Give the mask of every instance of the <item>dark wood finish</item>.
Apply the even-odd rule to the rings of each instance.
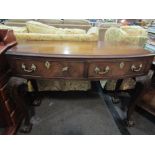
[[[154,72],[153,76],[152,77],[151,84],[152,82],[152,87],[154,87],[155,89],[155,57],[154,60],[152,64],[151,68]]]
[[[54,78],[58,79],[62,78],[67,79],[88,79],[92,80],[107,79],[119,79],[121,78],[138,76],[147,74],[152,63],[154,54],[151,53],[141,48],[135,47],[127,47],[123,46],[119,47],[107,46],[102,42],[85,42],[53,41],[23,41],[16,46],[12,48],[6,52],[7,59],[11,66],[13,75],[18,76],[29,78]],[[105,74],[96,73],[95,68],[97,67]],[[108,65],[110,71],[104,73],[105,69]],[[50,64],[49,68],[46,67],[46,63]],[[121,64],[125,65],[121,68],[120,66]],[[35,66],[35,71],[31,68]],[[63,71],[64,67],[68,69]],[[132,67],[136,67],[133,69],[132,71]],[[23,64],[25,68],[22,67]]]
[[[31,101],[28,101],[32,104],[30,105],[36,106],[40,106],[41,102],[41,99],[39,95],[38,96],[39,92],[37,82],[35,79],[29,79],[33,87],[35,93],[29,93],[29,98],[30,96]]]
[[[155,116],[155,88],[152,88],[148,89],[147,90],[145,89],[143,90],[139,98],[138,97],[137,105],[139,106],[150,113]]]
[[[7,84],[5,84],[1,89],[0,87],[0,91],[1,101],[5,101],[4,102],[8,99],[9,93],[8,89],[7,88]]]
[[[12,30],[5,30],[1,29],[0,32],[0,54],[4,53],[6,50],[13,46],[17,44],[16,39],[14,35]]]
[[[89,64],[89,69],[88,76],[89,78],[93,78],[114,79],[118,79],[122,77],[124,78],[127,77],[132,77],[140,75],[145,74],[148,72],[148,68],[150,67],[150,63],[146,63],[152,61],[152,58],[148,57],[149,58],[142,58],[136,59],[136,58],[118,59],[117,60],[115,59],[106,60],[103,59],[99,61],[91,61]],[[142,64],[142,68],[138,71],[134,71],[131,69],[133,64],[134,65],[135,65],[138,69],[141,64]],[[102,72],[100,73],[102,74],[96,73],[95,72],[95,68],[98,67]],[[101,73],[104,72],[107,66],[109,66],[109,70],[110,69],[107,73]],[[121,63],[124,63],[124,67],[121,69],[120,67]]]
[[[118,47],[108,46],[103,43],[105,42],[80,42],[58,41],[23,41],[6,52],[6,56],[11,68],[12,75],[22,77],[29,79],[50,79],[82,79],[91,80],[114,79],[121,79],[129,77],[134,77],[143,75],[147,74],[151,66],[154,56],[155,55],[141,48],[135,47],[128,47],[122,46]],[[140,87],[138,84],[131,100],[130,106],[128,108],[127,120],[130,125],[132,124],[131,115],[135,106],[135,100],[139,94]]]
[[[107,46],[102,42],[80,42],[58,41],[25,41],[17,43],[19,44],[11,48],[5,53],[6,59],[11,69],[11,76],[17,76],[22,77],[33,80],[40,78],[61,79],[83,79],[90,80],[113,79],[117,79],[129,77],[134,77],[143,75],[147,74],[150,68],[154,55],[151,53],[141,48],[136,47],[127,47],[123,46],[117,47]],[[1,86],[1,93],[5,104],[3,104],[6,110],[12,113],[11,117],[14,121],[13,120],[13,124],[18,124],[19,110],[12,112],[11,101],[7,99],[7,91],[5,91],[4,85],[7,83],[3,82]],[[15,127],[10,127],[7,131],[12,134],[15,131]],[[22,98],[18,99],[18,97],[16,103],[22,102]],[[29,118],[25,121],[29,126]],[[128,110],[128,119],[131,114]],[[3,72],[2,77],[6,76]]]
[[[138,47],[133,47],[131,46],[129,47],[121,45],[119,47],[113,46],[109,46],[105,45],[103,41],[95,42],[89,42],[85,41],[81,42],[73,41],[21,41],[23,42],[19,42],[17,46],[15,46],[7,51],[7,55],[24,56],[47,57],[50,58],[50,57],[55,58],[81,58],[79,59],[86,58],[93,58],[91,59],[98,58],[96,59],[102,58],[107,58],[105,59],[113,58],[115,59],[120,58],[136,58],[152,56],[155,55],[142,48]]]
[[[59,59],[51,58],[43,57],[45,58],[32,56],[31,57],[25,56],[16,56],[7,54],[7,59],[11,67],[14,76],[17,76],[27,78],[42,78],[49,79],[47,78],[56,79],[88,79],[92,80],[109,79],[117,79],[131,77],[139,76],[147,74],[148,71],[151,65],[152,60],[152,56],[148,57],[132,58],[113,59],[115,58],[109,59],[107,60],[106,58],[100,59],[91,59],[87,58],[79,59],[81,58],[71,59],[73,58],[67,59]],[[106,73],[100,74],[95,71],[96,67],[98,67],[103,73],[108,65],[109,71]],[[131,69],[134,64],[138,70],[140,65],[142,65],[142,68],[138,71],[134,71]],[[33,65],[37,66],[35,71],[29,72],[26,70],[31,70],[32,65]],[[48,69],[45,65],[46,61],[47,62],[51,65]],[[120,66],[123,62],[124,66],[121,70]],[[25,72],[22,66],[24,64],[26,69]],[[63,70],[66,66],[68,70]]]
[[[132,127],[135,123],[133,117],[132,119],[132,115],[135,109],[136,105],[136,101],[137,99],[140,95],[143,89],[143,84],[139,82],[137,82],[135,88],[135,89],[129,91],[131,96],[127,111],[127,120],[126,121],[128,122],[126,122],[129,127]]]
[[[49,58],[41,60],[37,58],[35,59],[20,58],[22,59],[12,58],[8,58],[8,60],[12,69],[12,72],[17,75],[15,76],[20,76],[22,75],[28,77],[28,76],[31,77],[50,78],[76,78],[74,79],[83,78],[84,76],[84,64],[83,62],[73,61],[63,61],[59,60],[57,61],[50,59],[52,60],[48,59]],[[22,68],[22,64],[24,64],[26,66],[27,70],[31,70],[31,67],[33,63],[36,67],[36,70],[32,72],[28,73],[30,72],[25,71]],[[50,67],[48,70],[45,65],[46,62],[50,63]],[[66,71],[65,69],[66,67]]]
[[[17,129],[17,128],[21,121],[24,116],[23,110],[20,102],[16,104],[12,98],[10,98],[10,94],[8,88],[8,82],[11,76],[11,74],[9,66],[6,59],[5,54],[6,50],[17,44],[15,37],[12,30],[0,30],[0,106],[1,110],[0,112],[3,120],[3,124],[5,128],[5,132],[2,134],[14,134]],[[16,90],[17,92],[18,85],[15,86],[17,87],[13,90],[15,91]]]
[[[139,106],[150,113],[155,116],[155,62],[154,64],[155,60],[155,58],[151,68],[154,72],[153,77],[152,75],[151,83],[150,87],[146,88],[144,86],[144,88],[141,92],[141,93],[137,99],[136,102],[138,106]]]

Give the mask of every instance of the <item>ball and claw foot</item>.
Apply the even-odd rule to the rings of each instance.
[[[38,98],[34,100],[32,104],[34,106],[40,106],[41,104],[41,100],[42,99]]]
[[[32,129],[32,124],[28,124],[30,125],[25,125],[21,127],[20,132],[23,133],[30,133],[30,132]]]
[[[116,97],[112,97],[112,100],[113,104],[117,104],[120,103],[120,99]]]
[[[133,127],[135,124],[136,123],[132,120],[127,120],[126,123],[128,127]]]

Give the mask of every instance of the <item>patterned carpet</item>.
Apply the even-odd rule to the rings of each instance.
[[[35,108],[35,116],[32,118],[33,128],[30,134],[40,135],[49,135],[47,134],[54,135],[110,135],[121,134],[116,124],[105,103],[104,102],[97,93],[89,92],[68,92],[64,93],[60,92],[54,92],[44,96],[42,102],[41,106]]]
[[[155,135],[155,121],[154,117],[144,111],[139,110],[134,113],[134,117],[136,125],[132,128],[128,128],[124,125],[122,120],[126,117],[126,113],[120,109],[121,105],[120,103],[115,105],[108,101],[105,102],[105,96],[101,93],[97,93],[94,91],[87,92],[59,92],[41,93],[40,96],[42,98],[42,102],[40,106],[35,107],[35,114],[31,121],[33,124],[33,128],[29,135],[118,135],[122,134],[143,135]],[[0,128],[0,133],[5,129]],[[17,134],[21,134],[19,131]]]

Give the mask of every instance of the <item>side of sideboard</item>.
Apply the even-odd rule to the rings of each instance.
[[[9,81],[11,77],[11,73],[10,68],[5,55],[6,50],[13,46],[17,44],[15,37],[12,30],[0,30],[0,112],[2,127],[5,128],[4,132],[1,134],[15,134],[16,131],[20,123],[24,116],[23,108],[21,103],[17,102],[14,101],[13,98],[10,97],[9,85]],[[14,89],[15,90],[16,90],[15,86]]]
[[[2,63],[0,63],[0,104],[2,120],[3,127],[5,128],[4,133],[1,134],[15,134],[16,131],[20,123],[24,116],[24,114],[22,110],[22,107],[17,104],[22,104],[20,103],[14,102],[10,97],[10,95],[8,91],[8,82],[11,76],[11,73],[4,55],[0,55],[0,62],[4,62]]]

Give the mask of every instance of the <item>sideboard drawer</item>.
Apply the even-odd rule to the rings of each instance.
[[[21,57],[17,58],[13,57],[8,57],[8,61],[10,65],[13,75],[16,76],[24,77],[29,78],[40,78],[57,79],[61,78],[68,79],[87,79],[85,78],[92,79],[117,79],[144,75],[145,73],[146,75],[149,70],[153,59],[152,57],[133,58],[129,58],[115,59],[114,58],[108,59],[75,59],[61,59],[49,58],[37,57],[38,58]]]
[[[82,62],[64,61],[60,61],[46,60],[47,59],[41,60],[43,59],[33,60],[34,61],[27,59],[10,59],[9,62],[12,70],[14,74],[19,75],[32,76],[36,77],[34,76],[45,78],[62,78],[60,77],[69,78],[83,78],[84,72],[84,63]]]
[[[113,78],[134,76],[135,75],[141,75],[147,72],[148,72],[150,64],[145,60],[146,61],[142,60],[118,60],[116,61],[106,61],[89,63],[88,77],[91,78],[108,78],[112,77]]]
[[[113,76],[116,69],[116,64],[111,62],[92,62],[94,63],[89,63],[88,77],[102,77]]]

